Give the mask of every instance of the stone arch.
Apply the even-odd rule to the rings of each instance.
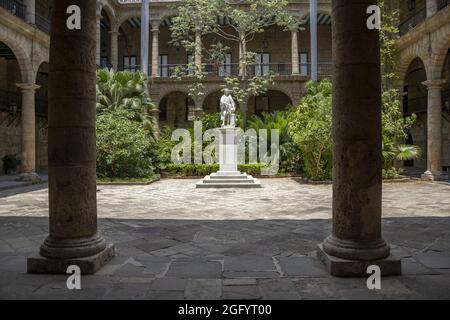
[[[6,28],[0,28],[0,42],[2,42],[11,49],[15,56],[20,70],[21,77],[21,81],[25,83],[33,83],[34,77],[33,67],[30,58],[27,54],[23,48],[24,46],[10,37],[10,35]]]
[[[264,112],[268,112],[270,113],[278,111],[283,111],[287,109],[289,105],[293,105],[293,100],[291,96],[285,91],[274,87],[270,87],[267,93],[256,96],[252,96],[248,98],[247,105],[247,117],[251,117],[253,115],[259,115]]]
[[[427,76],[427,79],[429,79],[429,68],[427,68],[427,59],[422,53],[419,46],[418,45],[414,45],[409,47],[404,51],[400,54],[400,63],[397,69],[397,73],[399,77],[399,79],[403,80],[406,76],[408,71],[408,69],[412,62],[417,58],[419,58],[424,64]]]
[[[190,119],[191,113],[195,112],[195,102],[191,99],[186,91],[182,90],[173,90],[161,96],[158,103],[159,115],[160,116],[159,121],[162,126],[166,125],[173,128],[186,128],[191,126],[192,119]]]
[[[100,10],[104,10],[108,17],[108,18],[111,22],[112,23],[115,19],[115,11],[113,7],[112,7],[108,1],[104,1],[100,3]]]
[[[136,9],[124,11],[123,12],[120,16],[116,17],[115,22],[116,23],[113,23],[111,27],[112,31],[116,32],[120,30],[119,29],[128,19],[133,18],[140,18],[141,15],[140,8],[136,8]]]
[[[436,50],[431,59],[431,76],[435,79],[440,79],[442,76],[442,72],[447,54],[447,53],[450,48],[450,22],[445,28],[445,30],[440,30],[437,32],[436,39],[437,39]]]

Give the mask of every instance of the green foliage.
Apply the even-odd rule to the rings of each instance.
[[[16,173],[21,162],[18,158],[17,155],[6,155],[2,158],[3,168],[3,173],[6,174],[11,174]]]
[[[239,104],[243,107],[248,98],[253,95],[257,96],[266,92],[268,87],[273,81],[274,74],[247,78],[248,66],[255,63],[255,53],[246,50],[247,44],[254,39],[255,35],[263,32],[268,27],[275,25],[281,26],[287,29],[299,28],[299,23],[286,11],[288,0],[257,0],[251,1],[250,5],[243,7],[237,6],[225,0],[186,0],[180,5],[174,6],[178,14],[172,20],[171,30],[172,44],[185,48],[189,52],[202,57],[202,61],[213,65],[217,67],[224,63],[226,53],[230,53],[230,48],[222,43],[228,41],[237,43],[242,53],[240,57],[240,77],[229,77],[224,79],[224,87],[229,87]],[[205,89],[203,82],[207,74],[195,62],[183,67],[179,67],[174,70],[173,77],[179,79],[190,76],[191,83],[188,87],[190,97],[195,101],[199,101],[204,94]],[[214,35],[213,42],[198,48],[196,41],[196,35]],[[225,26],[220,24],[217,17],[227,17],[230,22]]]
[[[332,86],[331,82],[327,80],[323,80],[319,84],[311,81],[306,84],[307,93],[303,98],[299,106],[291,111],[289,117],[289,133],[292,137],[293,141],[297,144],[301,152],[303,159],[305,175],[310,179],[315,180],[327,180],[331,178],[332,172],[332,135],[331,131],[332,121]]]
[[[100,178],[136,178],[147,177],[153,173],[152,158],[150,143],[147,132],[138,121],[133,121],[113,112],[107,112],[97,117],[97,173]]]
[[[411,160],[419,158],[421,155],[420,147],[402,144],[406,137],[407,130],[413,125],[416,120],[416,116],[404,117],[400,109],[400,102],[398,98],[397,90],[391,89],[383,92],[382,99],[382,128],[383,146],[382,151],[385,170],[391,169],[394,165],[394,160]]]
[[[259,134],[260,130],[266,129],[268,142],[266,142],[268,146],[272,146],[271,131],[274,130],[279,130],[280,165],[280,172],[292,172],[299,173],[302,169],[302,165],[301,152],[297,144],[293,140],[289,132],[289,112],[275,112],[273,113],[263,113],[260,117],[254,116],[247,122],[247,128],[254,129]]]
[[[170,176],[183,177],[203,177],[211,174],[219,170],[219,164],[180,164],[178,165],[174,164],[170,164],[165,167],[164,172]],[[263,164],[242,164],[238,166],[238,171],[245,172],[251,175],[256,176],[260,175],[262,170],[266,166]]]
[[[388,180],[399,179],[403,177],[403,172],[401,169],[391,168],[389,169],[383,169],[382,172],[382,178]]]
[[[147,87],[148,83],[148,78],[143,72],[130,72],[126,71],[120,72],[116,72],[113,70],[103,69],[97,71],[97,114],[100,115],[108,113],[112,113],[117,116],[142,123],[143,127],[147,130],[150,136],[154,138],[154,120],[150,113],[154,106],[150,98]]]

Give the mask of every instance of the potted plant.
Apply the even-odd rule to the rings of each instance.
[[[17,157],[17,155],[7,155],[2,158],[3,166],[3,170],[4,174],[15,174],[18,172],[18,168],[20,164],[20,160]]]

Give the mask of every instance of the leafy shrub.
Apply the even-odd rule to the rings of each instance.
[[[152,157],[148,133],[139,122],[133,121],[119,115],[113,112],[110,112],[97,116],[97,172],[100,177],[129,178],[137,178],[150,176],[153,172]]]
[[[271,137],[271,130],[279,130],[280,165],[280,171],[285,173],[288,172],[298,173],[302,171],[302,164],[301,151],[296,143],[295,144],[289,132],[289,112],[275,112],[273,113],[264,113],[260,116],[253,116],[248,122],[248,128],[254,129],[258,134],[260,130],[267,130],[268,143],[267,143],[269,151],[272,144]]]
[[[331,82],[327,80],[323,80],[319,84],[311,81],[306,84],[307,93],[303,98],[299,106],[291,110],[289,116],[289,133],[293,140],[299,146],[303,160],[305,176],[312,180],[326,180],[331,179],[332,173],[332,135],[331,131],[332,123],[332,86]]]
[[[165,167],[165,171],[169,176],[188,177],[203,177],[211,174],[215,172],[219,171],[219,164],[169,164]],[[256,176],[261,174],[261,169],[266,166],[263,164],[241,164],[237,167],[239,171],[244,172]]]

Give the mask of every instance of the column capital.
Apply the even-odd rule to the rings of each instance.
[[[445,85],[446,81],[445,79],[431,79],[433,80],[428,80],[421,83],[429,89],[441,89],[444,83]]]
[[[152,27],[151,31],[152,33],[156,33],[159,34],[160,32],[160,31],[159,27]]]
[[[109,31],[108,33],[111,35],[119,36],[120,34],[120,32],[118,31]]]
[[[33,92],[40,88],[40,86],[36,84],[32,83],[17,83],[16,86],[23,92],[28,92],[33,91]]]

